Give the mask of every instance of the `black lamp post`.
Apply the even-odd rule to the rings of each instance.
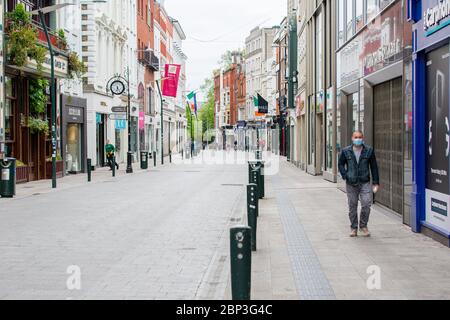
[[[130,77],[130,71],[128,66],[126,72],[126,78],[120,75],[115,75],[108,81],[107,86],[107,92],[111,91],[113,95],[122,95],[125,89],[127,90],[127,102],[126,113],[128,125],[128,143],[127,162],[127,166],[126,173],[130,174],[133,173],[132,160],[132,156],[133,156],[131,148],[131,100]],[[122,90],[119,90],[116,92],[110,87],[117,83],[122,83],[123,85]]]

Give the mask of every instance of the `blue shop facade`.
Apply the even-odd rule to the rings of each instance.
[[[411,216],[411,224],[413,232],[421,232],[450,247],[450,181],[449,177],[450,167],[450,117],[449,113],[450,85],[450,0],[408,0],[408,17],[413,23],[413,120],[413,182]]]

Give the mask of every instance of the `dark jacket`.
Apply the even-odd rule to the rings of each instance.
[[[351,185],[355,185],[364,184],[370,182],[370,172],[372,175],[372,183],[376,185],[380,184],[379,178],[379,174],[377,162],[374,150],[371,147],[364,145],[362,150],[360,160],[358,164],[356,157],[353,151],[353,146],[350,146],[342,150],[339,159],[339,171],[342,177],[347,183]]]

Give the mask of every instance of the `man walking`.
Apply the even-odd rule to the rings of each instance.
[[[349,209],[349,214],[351,225],[351,237],[357,237],[358,233],[358,225],[363,237],[370,237],[368,225],[373,197],[373,193],[376,193],[379,187],[379,176],[378,167],[375,154],[374,149],[364,144],[364,134],[360,131],[355,131],[352,136],[352,145],[342,150],[339,159],[339,170],[342,177],[346,182],[346,187]],[[360,199],[362,208],[358,224],[358,202]],[[372,175],[372,185],[370,175]]]
[[[108,164],[111,169],[110,170],[112,171],[114,166],[116,166],[117,170],[119,170],[119,166],[115,161],[115,156],[114,158],[115,152],[115,146],[110,143],[110,140],[107,140],[105,147],[106,157],[107,155]]]

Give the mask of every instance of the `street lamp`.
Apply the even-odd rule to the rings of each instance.
[[[38,15],[40,20],[41,26],[44,32],[46,39],[50,56],[51,77],[50,81],[51,99],[51,122],[52,144],[52,187],[54,190],[57,186],[56,177],[56,146],[57,142],[56,123],[56,90],[55,77],[54,62],[55,54],[50,38],[48,28],[46,24],[44,15],[48,13],[53,12],[68,6],[72,5],[76,5],[76,3],[61,3],[34,10],[29,13],[32,15]],[[107,1],[103,0],[94,0],[91,2],[98,3],[103,3]]]

